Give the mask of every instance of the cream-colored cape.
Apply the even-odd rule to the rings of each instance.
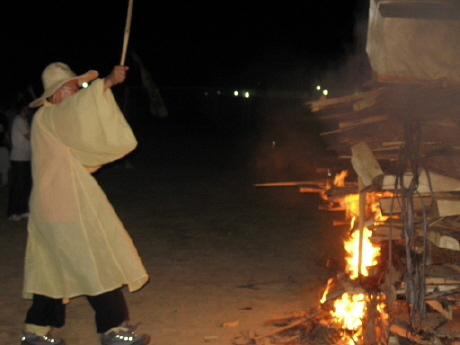
[[[99,185],[90,173],[102,165],[119,159],[134,149],[137,143],[131,129],[120,111],[110,90],[103,92],[103,79],[96,79],[89,88],[80,91],[57,105],[47,103],[36,112],[32,125],[31,134],[33,180],[34,184],[30,200],[30,215],[28,225],[28,237],[25,262],[24,298],[31,298],[33,293],[55,298],[70,298],[81,295],[97,295],[128,284],[130,292],[140,289],[149,279],[131,239]]]

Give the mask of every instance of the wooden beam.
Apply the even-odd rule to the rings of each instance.
[[[378,162],[373,155],[368,145],[364,142],[359,142],[361,143],[356,144],[351,147],[352,155],[351,162],[355,171],[361,180],[363,184],[363,188],[372,185],[373,181],[375,177],[383,175],[383,171],[382,171]]]
[[[382,214],[387,216],[391,214],[396,215],[402,213],[402,207],[400,198],[387,197],[383,197],[379,199],[380,207]],[[414,206],[414,212],[420,212],[424,211],[426,212],[430,210],[430,206],[433,201],[433,199],[429,196],[422,197],[414,196],[412,198],[412,202]]]
[[[330,98],[322,97],[318,100],[312,101],[307,102],[306,104],[311,106],[313,112],[318,111],[326,107],[346,103],[355,102],[363,99],[369,97],[375,97],[381,93],[386,89],[380,88],[360,93],[337,98]]]

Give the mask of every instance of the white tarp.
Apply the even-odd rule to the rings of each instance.
[[[386,4],[397,1],[382,1],[370,0],[369,24],[366,49],[372,69],[377,75],[378,81],[399,82],[406,82],[427,81],[445,78],[456,83],[460,83],[460,20],[421,19],[407,18],[383,17],[378,9],[381,4]]]

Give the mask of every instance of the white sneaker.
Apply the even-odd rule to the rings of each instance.
[[[150,336],[146,334],[139,335],[134,333],[132,327],[116,327],[101,335],[101,345],[145,345],[149,344],[150,340]]]
[[[43,336],[38,335],[35,333],[28,332],[24,332],[21,336],[21,345],[65,345],[65,341],[59,338],[55,338],[53,337],[48,333],[47,335]]]

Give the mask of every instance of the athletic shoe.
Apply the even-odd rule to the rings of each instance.
[[[149,344],[150,340],[150,336],[146,334],[138,335],[134,333],[132,327],[117,327],[101,335],[101,345],[145,345]]]
[[[28,332],[24,332],[21,337],[21,345],[65,345],[65,341],[59,338],[52,337],[49,333],[47,335],[43,336],[38,335],[34,333]]]

